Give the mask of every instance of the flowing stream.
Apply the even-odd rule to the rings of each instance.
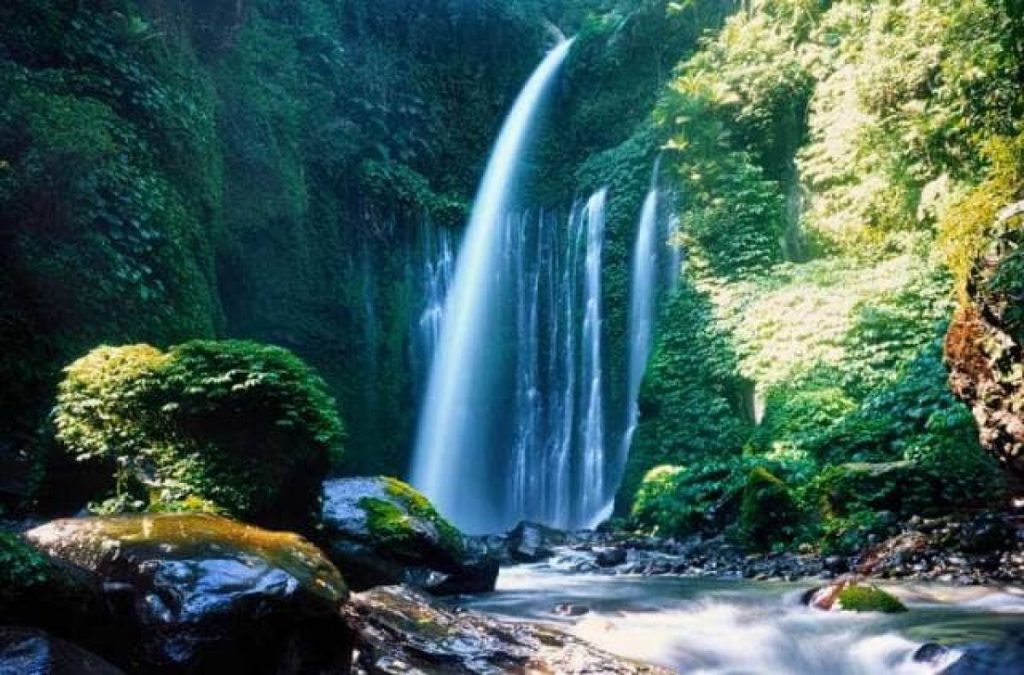
[[[890,586],[911,609],[906,613],[889,615],[815,611],[800,604],[800,597],[811,584],[562,573],[534,565],[502,569],[496,593],[458,598],[461,606],[510,619],[550,622],[612,653],[661,665],[692,675],[881,675],[887,673],[910,675],[945,672],[950,675],[1013,674],[1024,672],[1024,593],[1019,589],[958,588],[934,585]],[[927,642],[948,645],[949,651],[930,663],[915,662],[914,654]],[[568,604],[588,610],[582,616],[568,617],[556,613],[555,606]]]

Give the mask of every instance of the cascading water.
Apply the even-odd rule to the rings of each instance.
[[[422,272],[422,286],[424,298],[424,307],[418,319],[419,343],[423,354],[429,363],[439,342],[445,301],[451,282],[454,264],[454,254],[451,235],[449,229],[436,227],[425,221],[421,238],[422,258],[420,265]]]
[[[653,171],[652,184],[643,203],[631,265],[631,286],[628,334],[627,393],[626,427],[620,452],[619,466],[623,468],[639,418],[638,397],[651,346],[657,276],[657,255],[655,247],[658,206],[658,190],[657,185],[658,167],[657,162]]]
[[[589,525],[605,498],[604,416],[601,362],[601,290],[600,273],[604,231],[606,190],[599,190],[583,205],[575,204],[566,227],[559,227],[556,218],[547,215],[511,219],[507,231],[503,269],[515,282],[515,396],[510,491],[506,522],[522,518],[562,527]]]
[[[592,518],[604,507],[607,500],[605,492],[604,413],[602,399],[601,328],[601,258],[604,235],[606,190],[600,190],[591,197],[586,207],[587,223],[587,242],[585,262],[586,286],[581,373],[586,395],[586,411],[583,428],[583,484],[581,490],[581,515]]]
[[[683,249],[677,240],[680,223],[670,194],[667,205],[662,204],[663,196],[659,189],[658,182],[660,160],[654,166],[650,188],[644,200],[639,221],[631,265],[631,285],[628,333],[628,348],[626,408],[626,424],[620,449],[617,467],[620,472],[625,466],[626,460],[639,419],[639,394],[651,349],[658,296],[661,291],[672,292],[676,287],[681,271]],[[663,228],[658,228],[659,211],[667,211]],[[659,234],[664,246],[657,246]]]
[[[502,309],[499,268],[503,227],[510,215],[515,184],[537,110],[573,43],[567,40],[550,52],[527,81],[504,124],[483,177],[457,263],[447,301],[437,349],[434,354],[413,463],[412,482],[435,502],[440,511],[466,530],[474,532],[495,531],[508,525],[509,516],[505,500],[496,496],[496,485],[509,471],[491,445],[500,437],[505,388],[500,368],[502,353],[506,348],[500,328]]]

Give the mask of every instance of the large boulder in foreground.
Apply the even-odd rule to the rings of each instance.
[[[358,656],[355,665],[369,675],[388,675],[413,672],[420,673],[556,673],[563,675],[598,673],[611,675],[642,674],[659,675],[669,671],[617,657],[552,628],[521,622],[504,622],[472,612],[457,611],[434,604],[426,597],[408,588],[394,586],[377,588],[354,596],[344,611],[356,636]]]
[[[98,656],[82,648],[51,635],[39,629],[9,626],[0,626],[0,675],[124,675],[122,671]]]
[[[57,520],[25,533],[28,541],[57,560],[78,565],[98,577],[107,603],[113,608],[115,624],[102,654],[129,671],[152,673],[267,673],[346,672],[351,648],[339,611],[349,595],[341,575],[319,550],[296,534],[269,531],[206,514],[159,514]]]
[[[362,590],[376,586],[404,583],[437,595],[492,591],[497,577],[498,563],[481,549],[469,545],[461,533],[441,516],[424,496],[406,484],[393,478],[369,477],[330,480],[324,483],[322,520],[324,548],[335,563],[345,571],[346,579],[353,589]]]

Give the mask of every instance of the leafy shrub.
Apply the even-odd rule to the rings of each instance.
[[[640,420],[627,461],[626,472],[619,493],[623,502],[630,503],[635,492],[649,469],[663,464],[693,466],[701,464],[708,458],[738,457],[743,443],[745,424],[737,409],[736,399],[742,383],[735,372],[736,362],[726,337],[714,323],[708,298],[683,280],[663,309],[659,331],[640,394]]]
[[[95,635],[97,619],[103,621],[105,608],[93,581],[80,569],[57,562],[32,547],[20,535],[0,531],[0,614],[6,622],[38,626],[62,634],[76,634]]]
[[[760,550],[768,549],[774,542],[783,543],[791,539],[795,533],[794,529],[800,518],[799,508],[787,485],[763,467],[756,467],[749,474],[747,483],[744,487],[739,519],[740,531],[745,541],[754,548]]]
[[[807,488],[826,518],[845,517],[860,511],[884,511],[910,514],[920,507],[928,504],[932,491],[931,477],[923,473],[917,465],[908,461],[880,463],[852,463],[830,466],[821,472]]]
[[[43,584],[47,581],[50,569],[47,557],[32,548],[18,535],[0,531],[0,612],[6,616],[10,607],[20,593]]]
[[[193,341],[162,352],[151,346],[99,347],[67,368],[54,415],[58,440],[81,461],[105,460],[117,463],[117,488],[107,510],[179,510],[193,508],[219,510],[256,522],[276,525],[301,523],[315,508],[322,479],[340,451],[342,427],[323,383],[302,361],[284,349],[241,341]]]
[[[805,536],[817,541],[823,554],[833,554],[850,555],[860,552],[867,546],[885,537],[895,534],[895,516],[890,512],[880,512],[872,510],[857,510],[845,516],[831,516],[805,529]]]
[[[637,492],[631,517],[639,527],[654,531],[664,536],[681,536],[718,530],[735,520],[745,480],[745,473],[738,460],[733,462],[707,461],[701,465],[690,467],[663,465],[650,470],[645,476]]]

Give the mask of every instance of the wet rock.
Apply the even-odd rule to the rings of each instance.
[[[554,613],[563,616],[581,616],[590,612],[589,608],[584,606],[570,603],[560,603],[553,608]]]
[[[76,645],[53,636],[39,629],[13,626],[0,626],[0,673],[7,675],[124,675],[122,671],[100,657]]]
[[[531,563],[546,560],[554,555],[554,548],[566,544],[567,536],[564,532],[535,523],[523,521],[507,534],[507,548],[510,559],[515,562]]]
[[[489,673],[557,673],[566,675],[592,673],[615,675],[668,673],[661,669],[620,658],[599,650],[578,639],[547,627],[518,622],[508,623],[471,612],[456,612],[434,603],[426,596],[404,587],[379,587],[354,596],[343,612],[357,636],[357,667],[369,675],[390,675],[400,673],[442,673],[450,674]]]
[[[25,537],[38,548],[57,559],[85,568],[101,581],[103,596],[114,613],[115,631],[103,656],[131,671],[151,673],[261,673],[342,672],[350,656],[347,632],[337,612],[348,596],[342,576],[318,549],[297,535],[269,531],[207,514],[161,514],[57,520],[27,532]]]
[[[844,577],[829,585],[807,591],[802,598],[803,602],[813,608],[826,611],[839,610],[859,612],[871,612],[894,613],[907,611],[905,606],[892,595],[874,585],[861,584],[851,577]]]
[[[604,547],[595,549],[595,561],[596,565],[603,568],[614,567],[625,563],[627,558],[627,552],[624,548],[614,547]]]
[[[596,572],[600,569],[594,560],[593,556],[580,554],[575,552],[558,555],[548,563],[551,568],[564,572],[587,573]]]
[[[468,539],[441,517],[425,497],[400,481],[388,478],[347,478],[327,481],[323,487],[322,541],[325,551],[344,572],[346,579],[353,589],[362,590],[375,586],[403,583],[440,595],[445,594],[493,591],[498,571],[498,563],[485,539]]]
[[[978,554],[1005,550],[1015,545],[1017,541],[1017,528],[999,514],[984,514],[963,525],[961,531],[959,545],[964,552]]]
[[[935,643],[926,643],[917,649],[913,656],[914,662],[936,665],[946,658],[950,651],[948,647]]]

